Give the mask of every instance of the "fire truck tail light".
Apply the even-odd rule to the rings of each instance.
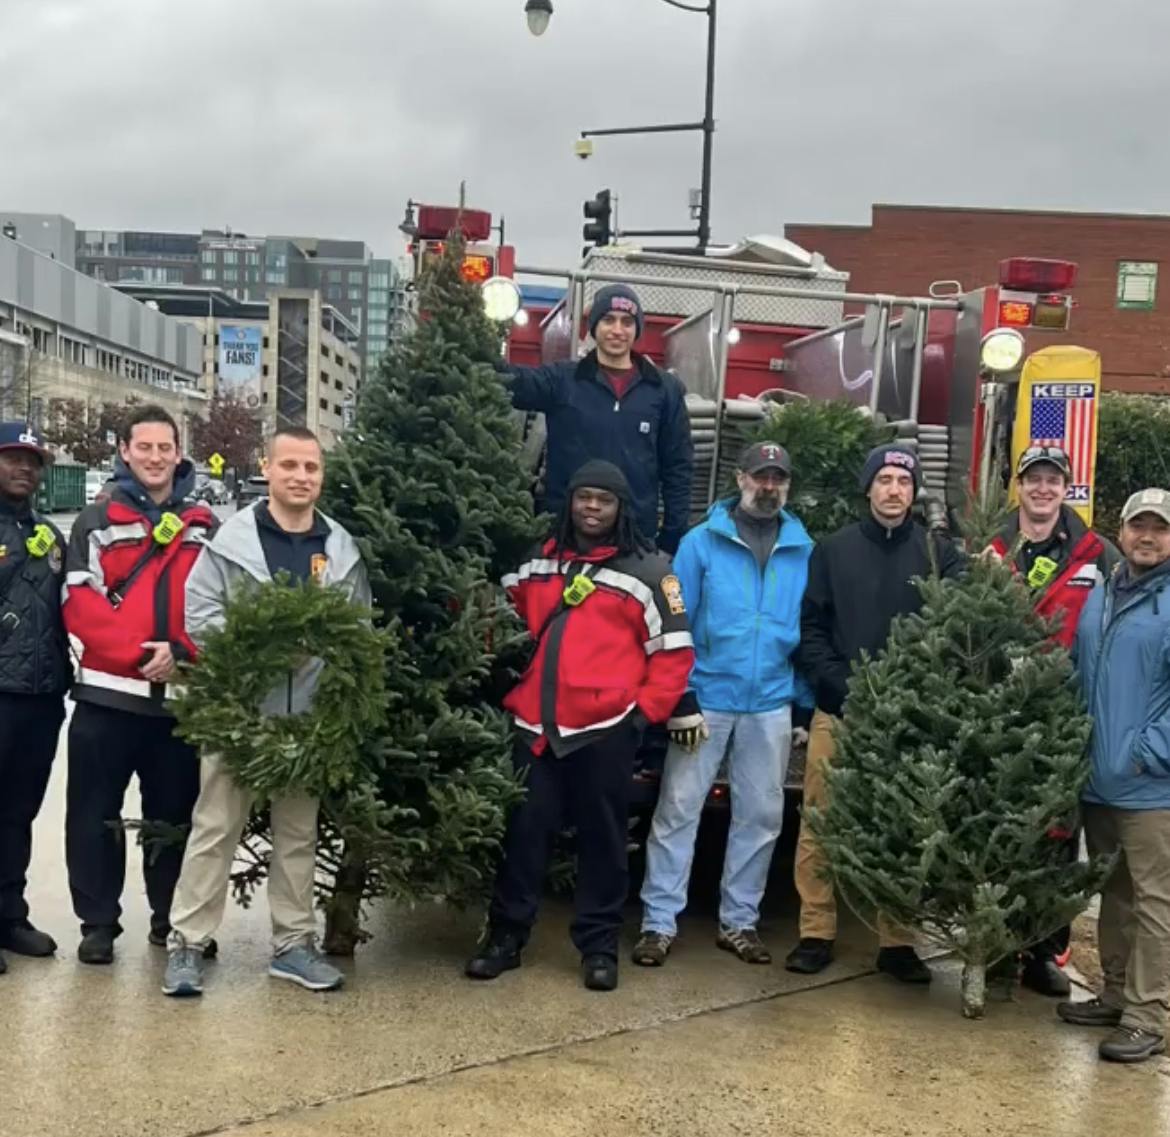
[[[999,262],[999,282],[1002,287],[1014,290],[1038,292],[1062,292],[1070,290],[1075,284],[1077,273],[1077,263],[1067,261],[1037,258],[1008,258]]]

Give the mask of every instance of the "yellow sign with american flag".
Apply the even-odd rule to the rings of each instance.
[[[1013,471],[1024,451],[1032,447],[1056,447],[1066,451],[1073,472],[1065,501],[1091,526],[1093,517],[1098,418],[1101,387],[1101,361],[1098,352],[1075,346],[1053,346],[1034,353],[1028,357],[1021,371],[1012,447]],[[1011,484],[1011,502],[1018,502],[1017,485],[1014,477]]]

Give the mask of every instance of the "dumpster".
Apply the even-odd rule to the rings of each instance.
[[[86,505],[86,468],[80,465],[55,463],[45,467],[36,498],[36,508],[43,513],[80,511]]]

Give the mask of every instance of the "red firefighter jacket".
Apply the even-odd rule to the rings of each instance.
[[[81,646],[78,675],[72,698],[149,715],[166,715],[167,684],[149,683],[139,671],[148,653],[141,645],[149,641],[168,641],[177,660],[194,658],[196,648],[185,631],[184,598],[186,579],[207,538],[219,524],[208,507],[176,499],[161,507],[182,519],[183,527],[169,542],[155,539],[153,522],[138,502],[122,488],[115,488],[107,500],[86,507],[73,526],[66,555],[66,575],[62,611],[68,636]]]
[[[1053,638],[1064,647],[1071,648],[1082,608],[1094,586],[1108,576],[1119,559],[1118,551],[1108,542],[1086,527],[1077,514],[1067,507],[1062,507],[1062,513],[1049,554],[1059,565],[1053,578],[1036,593],[1035,612],[1046,619],[1060,621]],[[991,543],[990,547],[1003,559],[1012,555],[1019,539],[1018,512]],[[1022,575],[1025,567],[1016,554],[1012,563],[1013,570]]]
[[[600,547],[585,555],[558,549],[551,539],[502,582],[513,604],[538,644],[533,660],[519,682],[503,702],[538,754],[550,747],[559,756],[588,745],[636,715],[653,724],[666,721],[685,690],[695,655],[678,578],[672,574],[669,558],[661,554],[621,555],[613,548]],[[568,585],[580,575],[588,576],[592,589],[579,604],[568,604],[562,599]]]

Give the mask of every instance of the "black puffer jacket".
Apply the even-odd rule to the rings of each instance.
[[[25,505],[15,506],[0,499],[0,683],[0,692],[14,694],[63,694],[70,682],[67,641],[61,615],[64,543],[61,532]],[[54,543],[44,556],[31,556],[25,543],[39,523],[49,524],[55,537]]]
[[[966,560],[951,541],[928,532],[911,519],[889,531],[869,516],[819,542],[812,552],[801,614],[801,639],[797,655],[799,667],[815,693],[817,708],[836,717],[842,712],[851,665],[865,651],[873,657],[885,647],[894,617],[919,611],[923,600],[911,578],[931,575],[932,556],[927,542],[934,542],[933,559],[941,576],[950,579],[960,575]]]

